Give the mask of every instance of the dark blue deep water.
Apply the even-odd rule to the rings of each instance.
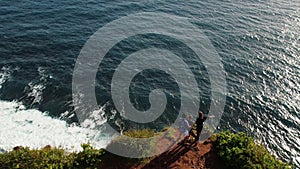
[[[82,47],[93,33],[106,24],[123,16],[140,12],[161,12],[190,18],[191,22],[204,32],[216,49],[222,60],[226,73],[227,87],[228,91],[224,113],[218,130],[244,131],[266,146],[275,154],[285,160],[300,165],[300,38],[300,0],[285,1],[281,0],[272,0],[266,1],[252,0],[246,1],[236,0],[198,1],[194,0],[178,1],[149,0],[133,1],[109,1],[89,0],[85,1],[71,0],[56,0],[48,1],[20,0],[8,1],[0,0],[0,100],[23,102],[28,109],[37,109],[48,112],[52,117],[58,117],[67,111],[72,115],[74,108],[72,104],[72,74],[76,59]],[[96,84],[98,104],[103,105],[110,102],[110,98],[106,91],[107,84]],[[141,88],[132,89],[139,100],[134,106],[142,110],[150,107],[145,97],[138,97],[148,90],[146,86]],[[146,36],[139,36],[127,41],[138,47],[139,39],[154,41],[156,37]],[[209,92],[204,93],[204,103],[201,108],[204,112],[208,109],[206,103],[209,103]],[[124,55],[117,50],[125,51],[126,41],[117,46],[114,55]],[[136,77],[138,83],[143,82],[143,75],[151,78],[151,71]],[[205,78],[199,78],[201,86],[205,89],[209,83]],[[66,115],[65,121],[72,122],[76,121],[76,116]],[[105,75],[98,73],[97,77],[99,81],[109,81]],[[177,89],[176,85],[172,84],[165,86],[170,91]],[[164,72],[152,72],[154,76],[162,77]],[[157,78],[161,81],[170,80],[166,75],[166,78]],[[169,107],[169,111],[176,111],[176,107]],[[107,108],[107,114],[109,114],[113,108]],[[144,79],[146,84],[151,82]]]

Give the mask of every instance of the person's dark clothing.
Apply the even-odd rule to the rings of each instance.
[[[203,125],[204,121],[208,118],[206,117],[202,118],[204,119],[200,119],[199,116],[196,120],[196,140],[199,140],[201,132],[203,128]]]

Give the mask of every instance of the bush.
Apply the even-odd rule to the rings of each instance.
[[[96,150],[92,148],[89,144],[82,144],[83,151],[78,153],[66,153],[63,149],[59,148],[52,148],[49,146],[39,150],[31,150],[27,147],[16,147],[11,151],[0,155],[0,168],[3,169],[17,168],[26,169],[38,169],[42,168],[59,169],[66,169],[94,167],[101,162],[101,159],[105,153],[105,149]]]
[[[223,132],[216,135],[212,138],[214,142],[214,146],[218,152],[218,156],[222,159],[228,169],[283,169],[287,169],[292,168],[292,166],[277,159],[272,155],[261,145],[256,144],[252,138],[248,137],[245,133],[241,133],[235,134],[228,132]]]
[[[73,157],[74,157],[73,168],[85,168],[94,167],[102,161],[102,159],[106,152],[104,149],[95,149],[88,144],[82,144],[83,151],[78,153],[74,153],[70,155]]]
[[[0,168],[32,168],[65,168],[72,164],[69,162],[68,157],[65,153],[64,150],[57,148],[44,148],[40,150],[30,150],[27,146],[26,148],[22,147],[16,147],[15,150],[8,152],[9,153],[0,154]]]

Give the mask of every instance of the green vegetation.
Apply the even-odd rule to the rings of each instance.
[[[83,151],[79,152],[69,153],[60,148],[52,148],[48,146],[39,150],[30,150],[29,148],[17,147],[11,151],[0,155],[0,168],[3,169],[15,168],[36,169],[40,168],[61,169],[67,169],[98,168],[105,168],[115,162],[119,162],[121,166],[133,166],[143,162],[149,161],[149,158],[139,159],[131,159],[117,156],[108,152],[103,149],[98,150],[93,148],[88,144],[82,144]],[[287,169],[292,168],[292,166],[277,159],[272,155],[262,146],[255,143],[253,139],[247,136],[243,133],[234,134],[229,132],[221,132],[223,133],[216,134],[211,137],[215,149],[223,164],[225,164],[224,169]],[[128,138],[120,136],[111,142],[107,147],[122,149],[120,150],[125,150],[130,154],[136,151],[142,152],[144,154],[149,153],[149,151],[155,151],[154,146],[156,143],[154,142],[149,145],[145,143],[141,140],[137,140],[135,143],[131,142]],[[146,138],[155,136],[157,134],[152,130],[133,130],[124,132],[124,135],[137,138]],[[172,130],[167,135],[171,134],[176,131]],[[128,148],[133,146],[136,150]]]
[[[88,144],[82,144],[83,151],[82,151],[78,153],[74,153],[70,154],[72,162],[71,164],[73,164],[71,168],[94,168],[101,163],[102,159],[107,153],[104,149],[98,149],[100,150],[95,149]]]
[[[292,168],[292,166],[277,159],[266,150],[263,146],[258,144],[254,142],[253,138],[249,137],[244,133],[233,134],[227,131],[215,135],[211,138],[214,142],[214,145],[217,151],[218,156],[224,161],[224,163],[228,169],[287,169]]]
[[[83,151],[78,153],[66,153],[63,149],[59,148],[52,148],[49,146],[39,150],[30,150],[27,146],[26,148],[22,147],[17,147],[13,150],[9,152],[4,154],[0,154],[0,168],[3,169],[17,168],[24,169],[38,169],[42,168],[57,169],[90,168],[94,168],[100,164],[102,156],[105,154],[105,150],[103,149],[98,150],[94,149],[88,144],[82,144]]]
[[[148,156],[146,155],[152,152],[155,151],[154,146],[155,145],[155,141],[151,141],[149,145],[148,140],[141,139],[137,139],[133,140],[132,138],[150,138],[154,136],[155,136],[155,132],[153,130],[145,129],[143,130],[132,130],[124,132],[124,136],[120,136],[114,139],[107,147],[108,150],[114,150],[120,152],[126,156],[127,157],[132,157],[133,155],[143,157]],[[124,137],[127,136],[129,137]]]
[[[141,130],[133,130],[125,131],[124,134],[125,135],[129,137],[138,138],[149,138],[155,136],[155,131],[153,130],[148,129],[145,129]]]

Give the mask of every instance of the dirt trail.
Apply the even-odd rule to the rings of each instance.
[[[98,166],[101,168],[110,169],[219,169],[223,168],[219,160],[215,151],[214,151],[212,142],[209,140],[202,143],[195,143],[187,145],[182,145],[176,144],[169,150],[153,158],[146,163],[138,164],[130,164],[129,162],[130,160],[115,156],[113,156],[108,159],[103,161],[102,166]]]

